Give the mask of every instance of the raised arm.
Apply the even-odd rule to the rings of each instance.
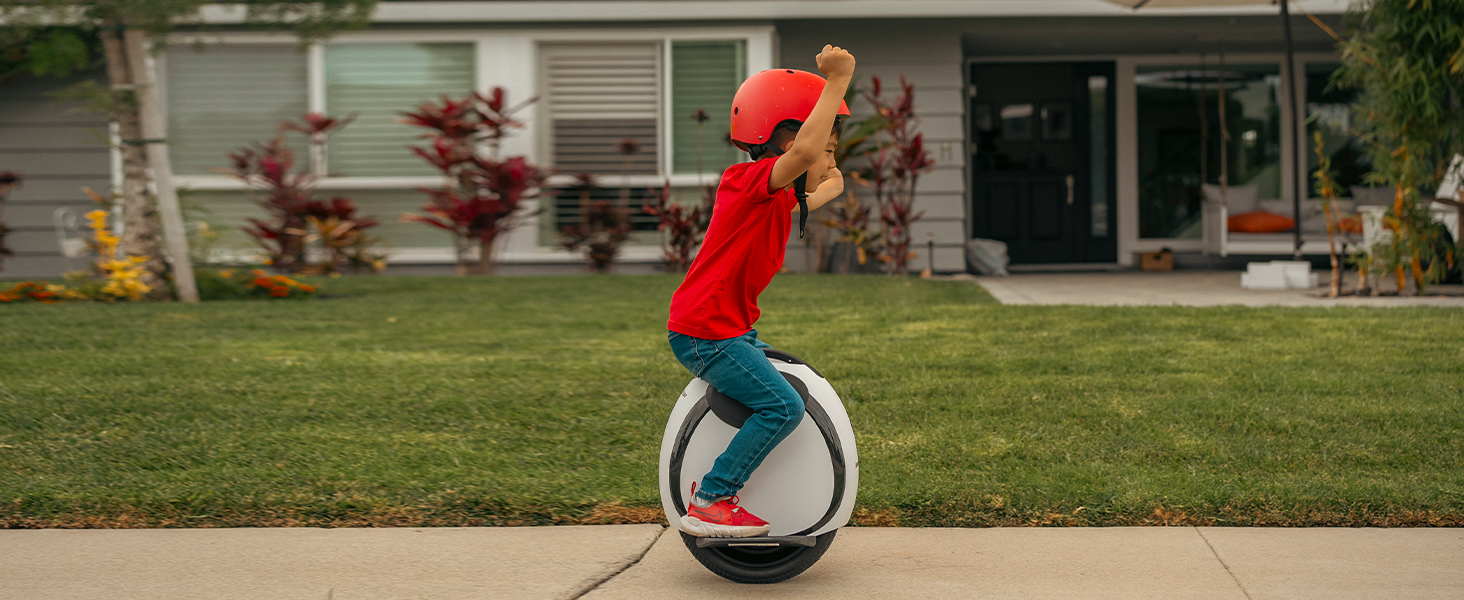
[[[851,80],[855,65],[854,57],[847,51],[827,44],[816,59],[819,70],[827,77],[827,82],[814,108],[799,130],[792,144],[774,166],[769,179],[769,192],[772,193],[791,184],[800,175],[807,171],[820,157],[829,138],[841,102]]]
[[[831,170],[829,178],[820,184],[818,188],[812,193],[808,194],[807,205],[810,212],[814,211],[836,198],[843,193],[844,185],[841,172],[836,168]],[[796,205],[791,212],[796,213],[800,211]]]

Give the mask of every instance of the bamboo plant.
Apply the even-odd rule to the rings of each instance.
[[[1362,92],[1355,108],[1364,124],[1359,136],[1368,150],[1374,169],[1367,179],[1372,183],[1390,186],[1394,191],[1394,202],[1383,223],[1392,232],[1384,247],[1365,249],[1394,275],[1400,295],[1408,292],[1407,279],[1411,273],[1415,294],[1425,294],[1428,285],[1441,279],[1455,264],[1453,259],[1458,247],[1443,242],[1441,227],[1434,223],[1419,190],[1437,188],[1454,156],[1464,151],[1464,27],[1464,3],[1451,0],[1365,0],[1349,9],[1350,36],[1339,39],[1344,63],[1333,78],[1334,84],[1361,88]]]

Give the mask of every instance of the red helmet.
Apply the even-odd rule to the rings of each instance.
[[[754,74],[742,83],[733,100],[731,119],[731,140],[742,150],[768,142],[776,125],[785,120],[805,121],[813,110],[827,81],[819,75],[805,71],[789,69],[770,69]],[[849,116],[850,112],[846,103],[841,100],[837,115]]]

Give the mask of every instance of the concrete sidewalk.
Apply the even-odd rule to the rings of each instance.
[[[1148,272],[1125,271],[1119,272],[1044,273],[1020,273],[1005,277],[965,277],[981,285],[1003,304],[1053,305],[1060,304],[1111,306],[1214,306],[1233,305],[1256,306],[1374,306],[1378,307],[1431,306],[1464,307],[1464,299],[1459,286],[1434,286],[1435,291],[1451,295],[1416,297],[1347,297],[1332,299],[1321,297],[1325,290],[1258,291],[1240,288],[1240,271],[1194,271]],[[1329,281],[1330,274],[1322,273],[1324,281]]]
[[[843,529],[825,557],[804,574],[781,584],[758,586],[734,584],[711,574],[692,558],[676,532],[651,525],[519,528],[128,530],[0,530],[0,600],[265,599],[323,600],[504,598],[519,599],[783,598],[790,599],[985,598],[1182,599],[1458,599],[1464,596],[1464,529],[1419,529],[1143,528]]]

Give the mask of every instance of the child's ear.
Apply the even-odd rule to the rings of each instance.
[[[787,152],[797,139],[790,137],[787,139],[780,144],[779,143],[779,147],[783,152]]]

